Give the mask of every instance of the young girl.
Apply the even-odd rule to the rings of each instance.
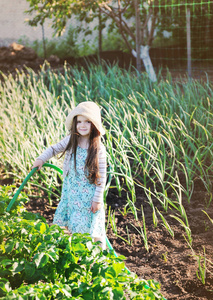
[[[102,248],[105,249],[105,214],[103,200],[103,195],[106,178],[106,151],[104,146],[101,142],[101,136],[105,133],[101,123],[101,115],[99,107],[93,102],[88,101],[81,103],[71,111],[66,120],[65,124],[70,134],[58,143],[50,147],[39,156],[34,163],[32,168],[38,167],[39,171],[43,164],[52,157],[60,153],[65,154],[63,169],[63,175],[64,179],[61,199],[55,213],[53,223],[63,227],[67,227],[70,233],[89,233],[95,241],[101,241]]]

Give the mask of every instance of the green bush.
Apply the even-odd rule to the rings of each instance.
[[[114,30],[103,37],[103,41],[102,46],[103,51],[121,50],[122,51],[127,52],[128,50],[126,45],[124,41],[119,33],[120,32],[118,32]]]
[[[66,36],[61,38],[60,37],[49,40],[47,39],[44,40],[46,51],[46,58],[50,57],[51,55],[55,55],[60,58],[71,57],[69,56],[75,57],[79,56],[79,46],[77,43],[77,34],[76,30],[71,27],[70,27],[67,32]],[[30,47],[35,50],[39,57],[45,57],[45,54],[43,41],[40,41],[36,40],[32,42],[27,38],[24,35],[23,37],[19,39],[19,43],[21,43],[28,47]]]
[[[51,55],[55,55],[60,58],[75,57],[87,56],[93,54],[98,53],[98,36],[93,43],[89,42],[86,38],[83,38],[79,44],[78,39],[78,29],[73,29],[75,28],[70,27],[67,32],[66,36],[49,39],[46,38],[44,42],[39,40],[31,41],[26,36],[22,36],[19,40],[19,43],[31,48],[36,52],[38,56],[44,58],[45,56],[44,44],[45,44],[46,54],[46,58],[50,57]],[[108,35],[103,35],[102,42],[102,51],[119,50],[128,51],[128,50],[123,40],[118,32],[114,31],[112,32],[106,34]]]

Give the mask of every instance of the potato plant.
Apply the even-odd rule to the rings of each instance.
[[[125,267],[124,256],[115,257],[114,253],[108,250],[102,251],[97,242],[93,243],[89,235],[75,234],[71,236],[65,234],[63,230],[58,225],[49,226],[43,218],[25,211],[24,207],[21,204],[17,206],[18,214],[12,213],[2,212],[0,216],[0,297],[3,299],[107,299],[163,299],[159,289],[159,284],[151,280],[147,281],[139,278],[134,273],[129,273]],[[2,202],[8,202],[7,196],[1,197]],[[19,199],[19,201],[23,196],[22,194]]]

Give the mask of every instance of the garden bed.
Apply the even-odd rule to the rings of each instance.
[[[213,299],[213,274],[207,271],[205,284],[203,284],[196,274],[198,270],[198,264],[195,257],[186,242],[183,236],[185,232],[177,222],[168,216],[170,226],[172,226],[176,238],[172,238],[162,223],[155,228],[153,224],[152,215],[152,211],[143,194],[137,197],[137,205],[139,209],[142,203],[143,205],[146,221],[146,225],[148,240],[149,252],[146,251],[142,237],[132,225],[139,229],[139,225],[132,214],[122,215],[125,199],[119,198],[115,192],[111,191],[107,198],[107,202],[115,211],[117,230],[117,234],[128,240],[126,227],[128,226],[129,238],[130,244],[126,243],[121,238],[117,238],[109,224],[107,231],[107,236],[116,252],[126,257],[126,266],[140,277],[146,279],[153,279],[157,281],[161,284],[161,290],[163,294],[168,300],[173,299],[195,299],[200,300]],[[205,247],[206,258],[212,259],[213,247],[212,229],[213,225],[208,218],[201,210],[205,210],[213,219],[213,209],[212,205],[206,210],[203,201],[207,196],[206,192],[202,189],[202,185],[197,184],[196,189],[191,200],[191,204],[185,204],[185,208],[188,216],[190,227],[192,231],[193,244],[193,248],[196,254],[203,256],[203,247]],[[39,213],[47,219],[51,224],[57,203],[54,199],[52,208],[45,194],[42,198],[34,199],[29,202],[26,206],[28,210],[35,213]],[[203,214],[203,219],[200,218]]]

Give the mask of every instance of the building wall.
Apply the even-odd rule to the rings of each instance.
[[[0,46],[7,46],[13,42],[18,42],[18,38],[19,39],[24,37],[30,40],[28,41],[42,40],[42,28],[39,24],[38,27],[32,27],[25,23],[25,19],[30,19],[30,15],[24,13],[25,10],[29,8],[29,3],[25,0],[0,0]],[[51,23],[48,19],[44,25],[45,38],[52,39],[53,31],[51,27]],[[94,39],[98,34],[97,30],[93,35],[88,37],[90,42],[94,40]],[[74,19],[68,22],[67,27],[71,24],[74,26],[76,25],[76,21]],[[79,42],[84,37],[81,33],[79,36]],[[97,25],[97,21],[89,26],[93,26]],[[88,24],[81,23],[81,26],[88,26]]]
[[[29,7],[29,3],[25,0],[0,0],[0,45],[3,46],[3,45],[8,46],[12,42],[16,41],[17,42],[19,38],[25,36],[31,40],[42,39],[42,30],[41,26],[36,27],[32,27],[26,24],[25,21],[29,16],[23,12]],[[50,22],[48,25],[47,21],[44,27],[45,29],[45,34],[48,38],[52,36],[53,31],[50,27]]]

